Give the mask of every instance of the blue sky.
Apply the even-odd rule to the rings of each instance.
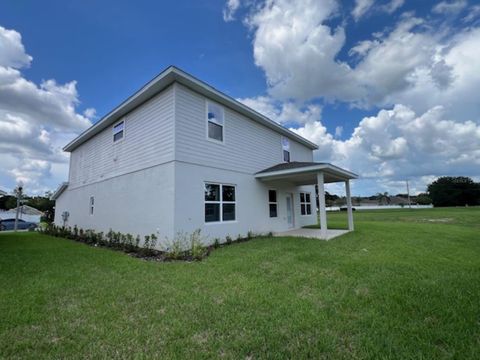
[[[402,192],[405,178],[411,180],[415,192],[423,191],[428,182],[441,175],[467,175],[478,178],[480,131],[480,110],[473,97],[462,96],[480,88],[478,77],[467,79],[464,72],[479,68],[478,54],[475,49],[480,9],[473,1],[329,0],[288,2],[280,0],[254,1],[230,0],[157,2],[149,1],[7,1],[2,4],[0,24],[6,34],[17,33],[20,37],[0,36],[0,62],[4,51],[3,69],[15,69],[16,82],[26,81],[36,88],[35,93],[14,93],[18,108],[9,105],[13,85],[0,95],[0,128],[19,136],[18,149],[10,150],[7,140],[0,138],[6,166],[0,172],[0,187],[9,190],[20,180],[27,183],[33,193],[54,188],[67,177],[68,162],[58,149],[89,124],[96,121],[170,64],[174,64],[231,96],[240,100],[320,144],[317,160],[334,162],[364,175],[352,188],[358,195],[383,191]],[[54,98],[61,121],[52,123],[41,102],[47,95]],[[26,134],[14,133],[24,123],[31,127],[29,134],[41,140],[22,148],[19,144],[28,142]],[[35,108],[21,110],[34,102],[28,96],[34,96],[39,115],[35,117]],[[56,82],[47,89],[43,89],[41,83],[51,79]],[[61,87],[76,82],[67,89]]]

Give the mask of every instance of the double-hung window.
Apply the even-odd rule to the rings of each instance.
[[[116,142],[124,138],[124,121],[122,121],[113,126],[113,142]]]
[[[289,139],[285,137],[282,137],[282,142],[283,160],[285,162],[290,162],[290,152]]]
[[[301,192],[300,195],[300,201],[301,211],[301,215],[311,215],[311,194],[309,193]]]
[[[221,106],[211,102],[207,102],[207,137],[212,140],[220,142],[224,142],[224,110]]]
[[[272,218],[274,218],[278,216],[278,212],[277,211],[278,207],[277,198],[277,191],[275,190],[270,190],[268,191],[269,201],[269,216]]]
[[[236,196],[235,191],[236,189],[234,185],[229,185],[209,183],[205,183],[205,188],[204,192],[205,200],[205,222],[219,222],[236,221]]]
[[[93,215],[94,213],[94,198],[92,195],[90,198],[89,207],[89,211],[90,215]]]

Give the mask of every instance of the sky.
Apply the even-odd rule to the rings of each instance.
[[[480,3],[472,0],[423,1],[401,0],[220,0],[160,2],[156,1],[50,1],[4,0],[0,7],[0,189],[10,191],[21,181],[29,194],[41,194],[54,189],[68,178],[68,154],[61,151],[64,145],[107,113],[169,65],[175,65],[314,142],[320,147],[314,154],[315,161],[330,162],[360,174],[352,186],[353,196],[369,195],[387,191],[392,194],[405,193],[407,179],[412,193],[425,192],[427,184],[440,176],[469,176],[480,182]],[[330,185],[327,190],[343,195],[342,185]]]

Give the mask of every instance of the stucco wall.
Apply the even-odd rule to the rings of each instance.
[[[246,236],[249,230],[256,233],[279,232],[288,230],[286,202],[287,193],[293,193],[294,205],[295,228],[317,223],[314,199],[315,190],[313,186],[299,187],[289,183],[281,182],[266,184],[256,180],[253,176],[229,170],[225,170],[179,162],[175,162],[175,185],[177,190],[175,194],[175,232],[191,232],[200,228],[207,242],[212,242],[216,238],[223,240],[228,235],[235,239],[238,235]],[[236,185],[236,220],[232,222],[214,223],[205,223],[204,214],[204,182],[231,184]],[[312,192],[312,214],[308,216],[301,216],[300,211],[299,193],[301,189]],[[274,218],[269,217],[268,189],[277,190],[278,212],[278,217]]]
[[[116,231],[142,236],[155,233],[160,237],[173,237],[174,191],[174,163],[165,164],[134,172],[103,181],[67,190],[57,199],[55,213],[55,224],[63,225],[62,216],[63,211],[67,210],[70,214],[68,226],[76,225],[80,228],[107,232],[110,228]],[[94,196],[94,214],[90,216],[89,207],[90,196]]]

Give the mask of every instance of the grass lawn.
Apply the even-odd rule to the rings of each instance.
[[[122,253],[32,233],[0,234],[0,358],[109,358],[113,357],[200,358],[432,358],[478,359],[480,351],[480,208],[463,209],[399,210],[359,212],[354,213],[356,231],[328,242],[317,240],[293,238],[263,238],[218,249],[202,262],[154,263],[132,258]],[[329,214],[329,223],[337,227],[345,226],[346,213]]]

